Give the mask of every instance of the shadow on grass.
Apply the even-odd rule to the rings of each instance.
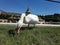
[[[11,29],[9,31],[8,29],[8,34],[9,36],[13,36],[14,37],[16,33],[16,31]]]
[[[8,30],[8,34],[9,36],[13,36],[13,37],[18,33],[16,33],[18,28],[15,28],[15,30],[12,29]],[[28,27],[30,28],[26,27],[22,27],[21,30],[31,30],[35,28],[33,27]]]
[[[35,28],[33,27],[28,27],[30,28],[26,27],[22,27],[21,30],[31,30]]]

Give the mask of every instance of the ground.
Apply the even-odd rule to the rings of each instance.
[[[10,30],[14,30],[15,32],[16,28],[17,27],[12,26],[8,26],[4,25],[5,26],[0,25],[0,45],[60,45],[60,27],[40,27],[42,26],[33,28],[28,29],[27,27],[23,28],[21,28],[21,30],[19,34],[17,36],[17,34],[14,36],[8,34],[9,29]]]

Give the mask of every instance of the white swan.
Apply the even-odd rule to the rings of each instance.
[[[28,14],[27,17],[25,13],[22,13],[21,17],[17,24],[18,24],[18,34],[20,29],[23,25],[25,23],[23,22],[27,23],[28,24],[28,28],[30,24],[34,24],[35,27],[35,24],[40,23],[39,20],[38,16],[33,14]],[[24,20],[25,20],[25,21],[24,21]]]

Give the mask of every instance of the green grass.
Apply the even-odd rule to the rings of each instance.
[[[0,45],[60,45],[60,27],[38,27],[28,30],[30,29],[24,28],[26,29],[21,29],[21,31],[19,35],[15,35],[13,38],[13,36],[9,36],[8,34],[8,30],[13,29],[11,30],[15,30],[15,27],[7,26],[0,26]]]

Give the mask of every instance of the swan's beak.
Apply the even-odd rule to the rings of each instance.
[[[18,35],[20,32],[20,27],[18,27],[17,32]]]

